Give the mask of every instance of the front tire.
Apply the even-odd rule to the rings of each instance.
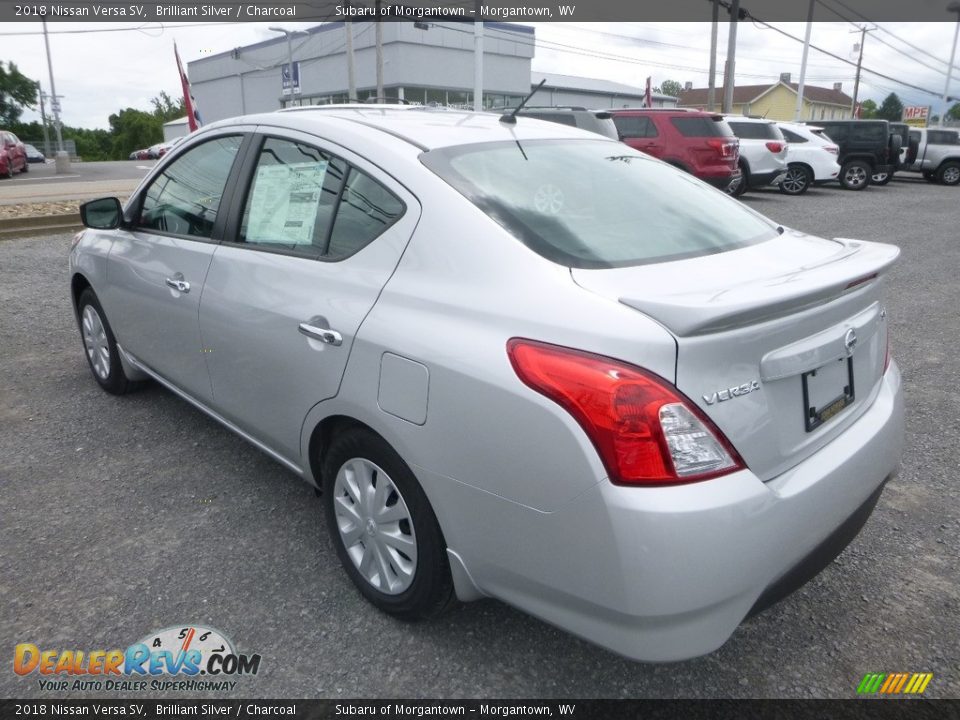
[[[788,167],[787,173],[784,179],[779,185],[779,189],[781,193],[794,196],[804,194],[809,188],[812,183],[812,174],[808,168],[802,165],[797,164],[793,164]]]
[[[77,306],[81,334],[88,363],[95,379],[104,390],[115,395],[123,395],[135,386],[128,380],[123,370],[116,341],[99,301],[92,289],[87,288],[80,295]]]
[[[870,184],[870,180],[873,173],[871,168],[866,162],[858,160],[853,160],[844,164],[841,170],[840,177],[841,184],[845,189],[857,191],[865,189]]]
[[[331,539],[347,574],[366,599],[382,611],[405,620],[429,619],[443,613],[454,601],[453,584],[444,540],[436,518],[427,498],[409,467],[384,439],[367,429],[356,427],[338,434],[328,448],[323,465],[325,515]]]
[[[950,186],[954,186],[960,184],[960,164],[954,161],[950,161],[941,165],[936,172],[936,180],[941,184]]]

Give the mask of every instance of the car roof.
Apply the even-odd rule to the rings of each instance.
[[[501,122],[502,114],[444,109],[440,111],[418,106],[347,105],[343,106],[315,106],[315,111],[305,107],[294,112],[282,111],[229,119],[212,124],[208,128],[255,124],[278,126],[310,132],[322,128],[346,128],[362,134],[376,133],[396,138],[424,150],[484,142],[542,139],[599,139],[603,137],[589,131],[519,115],[515,123]]]

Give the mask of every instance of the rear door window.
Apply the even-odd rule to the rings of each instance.
[[[647,116],[637,116],[619,115],[614,117],[614,122],[617,128],[619,135],[624,138],[642,138],[657,137],[658,133],[655,125]]]
[[[781,128],[781,131],[788,142],[796,144],[800,143],[804,143],[809,142],[807,138],[797,133],[785,128]]]

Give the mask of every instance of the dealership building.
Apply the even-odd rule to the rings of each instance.
[[[313,105],[348,101],[347,28],[352,27],[356,90],[360,101],[376,96],[376,28],[373,22],[331,22],[291,35],[290,42],[294,62],[292,100],[286,37],[280,33],[274,38],[189,62],[188,73],[201,117],[205,123],[232,116],[269,111],[294,104]],[[474,23],[445,21],[441,23],[390,22],[381,24],[384,96],[414,103],[472,108],[474,75]],[[643,89],[601,80],[530,71],[535,49],[535,28],[512,23],[484,22],[483,43],[483,101],[486,108],[516,105],[542,78],[548,81],[531,100],[530,105],[580,105],[591,108],[638,106],[644,102]],[[673,105],[676,99],[655,94],[654,105]]]

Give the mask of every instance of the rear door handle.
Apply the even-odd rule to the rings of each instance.
[[[324,343],[335,346],[342,346],[342,335],[338,332],[328,328],[324,328],[313,325],[308,322],[303,322],[299,324],[299,332],[304,335],[319,340]]]
[[[178,274],[179,277],[165,278],[165,285],[182,293],[188,293],[190,290],[190,283],[182,279],[182,275]]]

